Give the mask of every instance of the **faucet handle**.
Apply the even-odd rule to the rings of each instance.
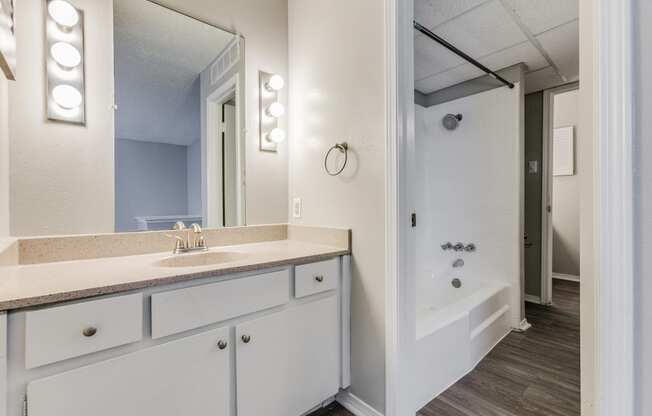
[[[457,252],[462,251],[465,249],[465,245],[463,243],[459,242],[453,246],[453,250]]]
[[[192,229],[195,234],[197,234],[202,233],[202,229],[200,225],[196,223],[193,223],[191,226]]]
[[[173,227],[173,230],[179,231],[187,229],[186,228],[186,226],[184,222],[182,221],[177,221]]]
[[[445,251],[453,249],[453,246],[451,242],[447,242],[441,245],[441,249]]]
[[[186,249],[186,244],[185,240],[177,235],[167,234],[164,236],[175,239],[175,245],[174,252],[177,253]]]
[[[205,249],[206,249],[206,245],[205,242],[204,237],[202,234],[202,229],[200,225],[194,222],[191,226],[192,230],[195,235],[194,242],[194,248]]]

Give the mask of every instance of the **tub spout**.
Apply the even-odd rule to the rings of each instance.
[[[463,259],[456,259],[452,265],[453,268],[460,268],[464,266],[464,264],[465,264]]]

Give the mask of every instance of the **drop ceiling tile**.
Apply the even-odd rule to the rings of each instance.
[[[492,0],[436,28],[435,33],[439,35],[460,49],[473,57],[485,56],[492,53],[523,42],[527,39],[518,26],[498,0]]]
[[[549,66],[540,70],[526,74],[525,81],[525,93],[528,94],[557,86],[563,84],[564,82],[553,68]]]
[[[415,88],[419,91],[425,94],[428,94],[459,83],[484,75],[484,73],[470,64],[464,64],[444,72],[440,73],[419,81],[415,82]]]
[[[488,0],[415,0],[414,4],[415,8],[415,20],[427,27],[431,29],[487,1]]]
[[[446,49],[424,35],[415,31],[415,80],[419,80],[435,74],[440,73],[460,65],[466,61]]]
[[[480,58],[478,60],[487,67],[495,71],[523,62],[528,66],[528,71],[535,71],[548,66],[548,63],[543,55],[528,41],[522,43]]]
[[[545,32],[535,38],[537,39],[564,76],[569,80],[578,78],[579,72],[579,26],[577,20]]]
[[[529,28],[532,33],[536,35],[565,23],[578,19],[579,15],[579,11],[578,0],[503,0],[505,4],[511,7],[525,25]]]

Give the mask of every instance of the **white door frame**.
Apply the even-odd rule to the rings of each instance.
[[[543,97],[543,125],[542,168],[542,172],[541,243],[541,275],[540,279],[541,283],[541,304],[548,305],[552,304],[553,248],[553,232],[552,209],[554,196],[553,193],[553,159],[552,154],[554,127],[554,97],[565,92],[574,91],[579,89],[579,83],[575,82],[546,90],[544,90]],[[579,149],[578,144],[575,149]]]
[[[593,48],[596,56],[594,61],[581,63],[592,66],[597,77],[589,88],[594,89],[596,94],[594,125],[594,209],[596,213],[594,224],[594,248],[583,248],[593,253],[596,280],[595,309],[585,313],[593,315],[584,321],[594,321],[596,330],[595,360],[593,369],[582,368],[583,376],[597,369],[594,416],[633,416],[633,259],[632,142],[632,17],[631,0],[583,2],[594,8]],[[386,416],[404,416],[412,414],[409,380],[413,369],[409,358],[412,354],[415,303],[414,274],[410,273],[413,241],[407,216],[410,211],[409,179],[411,172],[408,147],[414,143],[414,107],[411,96],[413,89],[413,0],[386,0],[387,32],[387,126],[386,189],[387,200],[386,237]]]
[[[238,186],[236,190],[237,200],[237,224],[245,224],[244,208],[245,188],[244,190],[245,148],[244,137],[241,126],[241,113],[243,104],[241,100],[241,83],[239,73],[235,75],[226,81],[206,98],[206,153],[204,157],[206,161],[206,202],[207,210],[204,217],[209,228],[221,228],[222,206],[220,199],[222,193],[221,164],[213,157],[217,150],[216,144],[219,139],[219,133],[216,127],[221,123],[222,103],[235,94],[235,104],[236,121],[235,132],[236,136],[237,182]],[[217,188],[221,192],[214,192]]]

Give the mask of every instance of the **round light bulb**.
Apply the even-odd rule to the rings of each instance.
[[[269,80],[267,84],[267,86],[268,90],[273,91],[278,91],[284,88],[284,79],[279,75],[273,75]]]
[[[48,10],[49,14],[54,21],[63,27],[70,28],[76,25],[79,21],[79,14],[77,10],[68,2],[63,0],[52,0],[48,5]]]
[[[275,143],[279,143],[283,142],[286,138],[286,135],[284,130],[280,128],[274,128],[273,130],[268,133],[268,140]]]
[[[82,101],[82,96],[78,89],[72,86],[68,85],[59,85],[54,88],[52,92],[52,96],[55,102],[61,107],[68,110],[77,108],[81,105]]]
[[[81,62],[81,55],[77,48],[68,43],[62,42],[56,42],[51,48],[51,54],[54,60],[60,65],[65,68],[70,69],[77,67]]]
[[[268,107],[267,111],[268,115],[275,118],[279,118],[280,117],[284,114],[285,110],[284,106],[280,103],[278,102],[274,102]]]

